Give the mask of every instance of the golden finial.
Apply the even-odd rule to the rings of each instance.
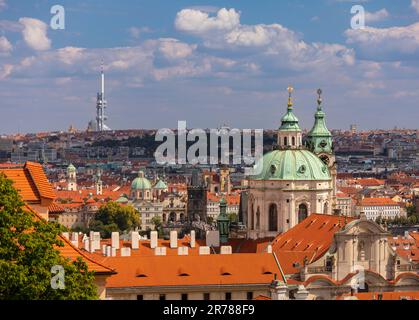
[[[294,88],[290,85],[287,89],[287,90],[289,94],[288,103],[288,107],[292,107],[293,106],[292,99],[292,94],[294,90]]]

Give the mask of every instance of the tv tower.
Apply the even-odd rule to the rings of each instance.
[[[111,130],[106,126],[105,122],[108,118],[105,113],[105,111],[107,107],[107,102],[105,99],[105,81],[104,68],[104,64],[102,60],[101,69],[101,92],[97,94],[97,106],[96,127],[97,131],[101,132]]]

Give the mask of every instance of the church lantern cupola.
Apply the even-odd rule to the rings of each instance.
[[[325,118],[325,113],[322,107],[322,89],[317,89],[318,97],[317,104],[318,102],[317,110],[315,114],[315,122],[313,127],[307,136],[307,145],[308,149],[317,155],[325,154],[329,154],[329,155],[333,153],[333,149],[332,134],[328,129],[326,125]]]
[[[293,112],[293,108],[292,95],[294,88],[289,86],[287,90],[289,95],[287,113],[282,117],[281,121],[281,125],[278,131],[278,145],[280,149],[300,149],[302,145],[302,131],[299,125],[299,121]]]

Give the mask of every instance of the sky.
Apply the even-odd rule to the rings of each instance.
[[[296,113],[303,128],[310,129],[313,123],[318,88],[323,89],[323,100],[329,129],[348,129],[351,124],[357,124],[360,129],[418,128],[419,110],[419,0],[264,0],[216,1],[163,0],[125,1],[97,0],[0,0],[0,134],[66,130],[71,125],[84,130],[95,115],[101,60],[105,62],[108,126],[113,129],[145,129],[176,128],[178,121],[186,120],[189,128],[215,128],[225,125],[235,128],[262,129],[277,129],[287,104],[287,86],[292,85]],[[65,30],[51,28],[51,7],[58,4],[65,9]],[[365,29],[352,29],[353,15],[351,8],[355,5],[361,5],[365,11]]]

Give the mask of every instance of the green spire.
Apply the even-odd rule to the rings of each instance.
[[[223,197],[220,202],[220,214],[218,218],[217,217],[217,222],[220,238],[220,242],[223,243],[227,243],[229,238],[229,234],[230,222],[229,218],[227,215],[227,203],[226,201]]]
[[[325,118],[326,115],[322,108],[322,90],[318,88],[317,94],[318,92],[318,97],[317,104],[318,102],[317,110],[315,114],[315,122],[313,127],[308,134],[308,139],[307,144],[311,151],[318,154],[324,152],[328,153],[332,153],[332,134],[328,129],[326,125]]]
[[[287,113],[282,117],[281,122],[281,126],[278,130],[285,131],[301,131],[301,129],[299,126],[299,121],[298,119],[293,112],[292,92],[295,91],[293,87],[289,86],[287,90],[288,90],[289,95],[288,102],[288,106]]]

